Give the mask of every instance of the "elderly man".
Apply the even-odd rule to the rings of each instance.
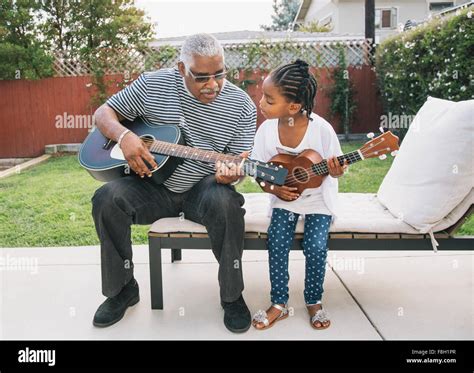
[[[152,175],[145,161],[153,167],[157,167],[153,157],[138,137],[118,122],[124,119],[132,120],[139,116],[151,124],[178,124],[188,146],[224,153],[244,154],[251,149],[256,126],[256,108],[249,95],[225,79],[226,73],[224,62],[223,48],[212,35],[198,34],[187,38],[182,47],[178,68],[164,69],[140,75],[131,85],[114,95],[95,112],[97,128],[106,136],[118,142],[130,166],[140,177],[126,177],[107,183],[97,190],[92,199],[93,207],[92,212],[101,248],[102,292],[107,298],[96,311],[93,322],[94,326],[103,327],[114,324],[124,316],[126,309],[139,301],[139,289],[133,274],[131,224],[150,224],[159,218],[176,217],[183,213],[185,218],[204,225],[210,238],[213,252],[219,264],[218,276],[221,304],[224,310],[224,324],[231,332],[245,332],[249,328],[251,321],[250,313],[242,296],[244,288],[241,261],[244,238],[244,199],[233,186],[240,178],[238,170],[226,165],[210,165],[186,159],[162,185],[157,185],[147,178]]]

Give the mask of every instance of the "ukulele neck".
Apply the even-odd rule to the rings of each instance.
[[[344,163],[346,160],[349,165],[354,163],[363,159],[360,154],[361,153],[357,150],[355,151],[341,155],[336,158],[340,165],[342,166]],[[325,175],[329,174],[328,164],[326,159],[325,159],[319,163],[315,164],[313,164],[311,168],[313,172],[317,175]]]

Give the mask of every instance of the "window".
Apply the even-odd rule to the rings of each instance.
[[[332,23],[332,14],[330,14],[321,19],[319,23],[322,26],[330,27]]]
[[[454,3],[452,2],[433,2],[429,4],[429,10],[433,12],[438,12],[446,8],[453,7]]]
[[[375,10],[375,29],[392,29],[396,28],[397,24],[397,8],[381,8]]]

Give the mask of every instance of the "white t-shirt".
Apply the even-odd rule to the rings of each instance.
[[[334,156],[338,156],[343,155],[337,135],[331,125],[321,117],[314,113],[311,116],[313,120],[309,122],[305,135],[298,146],[293,148],[282,145],[279,138],[278,125],[278,119],[266,120],[258,129],[254,141],[254,145],[250,158],[258,161],[267,162],[274,156],[281,153],[298,154],[307,149],[312,149],[316,151],[325,159]],[[302,214],[314,214],[316,213],[337,216],[337,206],[338,180],[328,175],[319,188],[309,188],[304,191],[297,200],[291,201],[283,201],[271,193],[270,213],[272,208],[282,208],[295,213]]]

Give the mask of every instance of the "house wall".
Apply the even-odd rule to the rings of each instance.
[[[327,15],[332,12],[334,25],[333,32],[340,34],[356,34],[360,35],[365,33],[365,0],[313,0],[309,8],[304,22],[310,22],[316,19],[321,20]],[[416,20],[420,21],[426,19],[430,15],[429,7],[429,3],[434,2],[445,2],[448,0],[376,0],[375,5],[376,8],[390,8],[394,7],[398,9],[398,15],[397,24],[404,24],[409,20]],[[379,41],[397,32],[397,28],[389,30],[376,30],[376,37]],[[467,2],[467,0],[452,0],[455,6]]]
[[[365,30],[365,12],[364,1],[360,0],[354,0],[350,1],[340,1],[338,6],[339,8],[339,18],[338,33],[364,34]],[[428,17],[428,4],[424,1],[400,0],[389,0],[385,1],[376,1],[375,8],[397,8],[397,24],[405,24],[407,20],[422,20]],[[396,28],[394,29],[380,30],[376,30],[376,38],[377,36],[382,40],[387,36],[398,32]]]
[[[313,0],[308,10],[307,14],[305,18],[305,22],[309,22],[313,20],[321,20],[328,15],[332,13],[333,17],[333,22],[335,21],[335,17],[337,17],[337,7],[333,1],[329,0],[325,0],[315,1]],[[332,31],[337,32],[336,29]],[[334,23],[337,25],[337,22]]]

